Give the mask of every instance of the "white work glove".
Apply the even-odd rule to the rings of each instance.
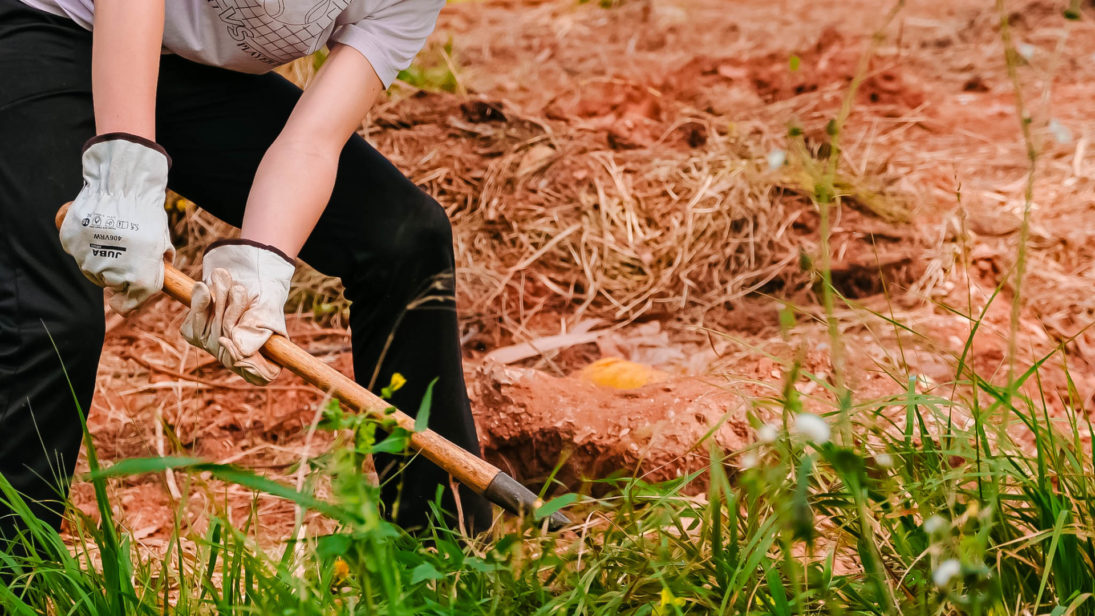
[[[188,342],[213,354],[225,366],[252,384],[265,385],[278,376],[281,367],[261,356],[260,350],[273,333],[286,335],[284,308],[295,267],[293,260],[274,247],[244,240],[221,240],[209,246],[203,260],[203,281],[195,283],[192,293],[191,308],[179,331]]]
[[[60,229],[60,238],[64,250],[74,257],[83,274],[94,283],[106,288],[110,305],[116,311],[125,315],[163,287],[164,261],[173,261],[175,252],[170,240],[167,215],[164,205],[170,159],[161,146],[143,138],[122,133],[109,133],[92,138],[85,144],[82,159],[84,186],[70,207]]]

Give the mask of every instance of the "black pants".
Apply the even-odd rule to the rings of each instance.
[[[36,502],[38,516],[58,525],[58,485],[72,476],[83,432],[73,395],[83,409],[89,409],[104,332],[102,290],[87,281],[60,246],[53,219],[59,205],[74,198],[82,186],[80,156],[82,143],[94,134],[90,73],[91,35],[67,20],[31,9],[14,0],[0,0],[0,471],[18,489]],[[429,382],[437,377],[429,426],[469,451],[480,453],[465,388],[451,278],[454,263],[450,225],[444,210],[361,138],[355,135],[343,149],[332,199],[299,256],[321,272],[341,278],[349,301],[354,367],[358,380],[367,385],[379,363],[377,385],[387,385],[393,372],[403,373],[408,383],[393,398],[394,405],[414,414]],[[196,64],[175,56],[162,57],[157,98],[157,139],[173,158],[168,187],[230,224],[239,226],[252,179],[263,154],[281,130],[300,94],[299,88],[275,74],[249,75]],[[391,512],[397,484],[403,483],[395,521],[409,528],[421,524],[439,485],[444,488],[446,509],[455,511],[447,474],[421,456],[409,464],[390,456],[375,457],[383,479],[402,466],[402,480],[386,481],[382,496]],[[473,530],[489,526],[491,509],[482,498],[461,489],[461,507]],[[9,515],[0,532],[15,529]],[[62,363],[73,386],[67,386]]]

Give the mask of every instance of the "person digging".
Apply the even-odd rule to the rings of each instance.
[[[0,0],[0,233],[0,430],[0,473],[30,501],[36,516],[59,528],[58,477],[63,487],[72,478],[83,431],[78,408],[89,409],[104,335],[102,286],[114,311],[128,314],[162,287],[165,261],[174,258],[163,201],[169,188],[241,230],[240,237],[210,244],[181,331],[188,342],[209,352],[249,382],[262,386],[277,377],[280,368],[258,352],[272,334],[286,335],[283,309],[297,258],[342,281],[350,307],[354,375],[363,386],[386,384],[397,370],[407,378],[391,402],[401,409],[416,409],[430,382],[437,377],[428,427],[471,453],[480,453],[464,382],[454,300],[452,231],[444,210],[355,132],[378,95],[408,66],[430,33],[444,0],[151,0]],[[375,455],[385,512],[406,529],[422,528],[438,488],[449,515],[460,509],[469,533],[481,532],[492,523],[489,502],[466,488],[453,491],[447,473],[424,457]],[[305,91],[270,70],[327,45],[331,53]],[[0,511],[0,535],[11,537],[22,527],[10,511]],[[76,196],[57,234],[52,220],[58,206]]]

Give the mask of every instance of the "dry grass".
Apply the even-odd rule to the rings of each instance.
[[[398,85],[367,121],[362,133],[448,210],[455,229],[463,336],[470,349],[485,349],[564,331],[593,317],[616,327],[647,319],[772,335],[776,330],[775,297],[817,316],[817,216],[809,198],[827,157],[825,125],[833,115],[872,25],[863,14],[834,23],[834,7],[818,4],[791,16],[776,5],[742,4],[734,20],[717,19],[718,3],[673,4],[643,0],[606,9],[565,3],[466,2],[447,7],[435,38],[419,58],[420,71]],[[833,220],[833,279],[838,291],[855,302],[893,310],[953,335],[952,315],[938,315],[929,301],[940,300],[976,315],[999,283],[1007,297],[1025,158],[1010,137],[1015,127],[992,8],[962,1],[942,13],[909,7],[877,51],[846,129],[837,186],[845,203]],[[1091,125],[1077,111],[1086,72],[1074,59],[1093,51],[1088,24],[1075,25],[1068,40],[1052,3],[1038,0],[1016,4],[1011,18],[1019,38],[1036,49],[1024,70],[1042,154],[1036,188],[1041,200],[1068,205],[1050,210],[1035,204],[1024,326],[1032,353],[1071,338],[1095,313],[1085,296],[1088,235],[1080,206],[1093,192],[1084,161]],[[292,308],[339,328],[347,321],[337,281],[303,271],[294,286]],[[208,239],[231,231],[200,216],[186,218],[188,262]],[[895,341],[857,316],[844,322],[882,347]],[[314,74],[315,60],[306,58],[281,71],[302,85]],[[1073,142],[1056,144],[1048,123],[1055,117],[1072,128]],[[1068,342],[1085,362],[1089,345],[1083,336]],[[1003,333],[990,310],[984,330],[999,339]],[[784,150],[789,162],[773,170],[767,155]],[[786,136],[791,126],[802,130],[801,148]],[[1062,102],[1051,108],[1047,92],[1053,88]]]
[[[839,91],[839,84],[787,100],[752,106],[769,116],[733,123],[672,73],[605,75],[599,56],[572,58],[557,48],[553,60],[587,76],[576,87],[569,79],[553,85],[554,97],[536,102],[474,94],[479,74],[459,66],[483,43],[470,31],[455,38],[456,52],[438,42],[422,53],[421,64],[447,66],[458,93],[424,89],[404,83],[370,117],[364,134],[405,172],[446,207],[455,227],[460,297],[467,338],[477,338],[487,347],[566,329],[591,316],[620,324],[643,318],[681,318],[687,322],[727,325],[723,318],[737,300],[762,292],[811,303],[816,277],[811,260],[817,248],[816,221],[808,197],[816,180],[809,171],[820,142],[817,119]],[[868,214],[868,232],[919,242],[918,231],[905,225],[916,197],[892,165],[860,165],[850,158],[849,170],[837,181],[849,204]],[[610,15],[613,28],[641,27],[652,20],[649,3],[626,4],[610,11],[588,6],[576,11],[551,3],[531,9],[521,19],[533,31],[523,45],[542,43],[551,34],[531,25],[539,18],[569,21],[578,40],[593,35],[589,27]],[[319,275],[298,276],[295,304],[313,313],[341,315],[337,285]],[[799,117],[807,128],[807,147],[784,167],[770,167],[768,153],[788,148],[786,117]],[[850,280],[888,267],[905,268],[910,257],[903,252],[895,262],[848,262]],[[307,58],[283,69],[282,73],[303,84],[314,74],[314,61]],[[191,221],[188,245],[196,247],[213,235],[208,221]],[[916,284],[920,271],[897,273],[901,289]],[[854,58],[856,45],[840,40],[840,57]],[[456,23],[478,8],[454,5]],[[878,292],[851,280],[850,295]],[[634,44],[622,39],[610,43],[624,48]],[[861,156],[861,150],[851,147],[849,157]],[[661,57],[653,48],[645,56]]]
[[[826,156],[824,125],[831,118],[870,23],[829,28],[833,8],[819,5],[790,18],[774,7],[742,5],[738,23],[698,19],[690,30],[680,6],[639,0],[607,9],[553,2],[514,7],[502,1],[448,6],[436,36],[419,61],[434,83],[400,84],[365,124],[364,135],[447,208],[454,223],[465,336],[489,347],[567,329],[592,316],[618,324],[653,317],[732,328],[738,323],[726,314],[744,298],[773,295],[810,307],[815,301],[816,222],[808,197],[817,178],[808,169]],[[910,15],[879,49],[846,135],[839,186],[852,210],[834,220],[834,280],[853,299],[877,295],[882,289],[866,279],[883,272],[891,300],[909,306],[961,285],[954,267],[964,209],[982,248],[972,257],[1003,272],[1015,228],[1000,230],[1002,242],[985,236],[985,218],[1007,227],[1007,216],[985,198],[1014,205],[1022,154],[994,135],[1014,128],[996,117],[995,101],[1008,113],[1006,84],[992,81],[1002,69],[991,9],[963,2],[948,19]],[[1014,9],[1019,35],[1042,51],[1030,61],[1030,72],[1060,72],[1051,53],[1061,37],[1047,26],[1057,14],[1046,2],[1028,2]],[[1081,199],[1092,190],[1082,168],[1087,135],[1082,128],[1071,150],[1046,158],[1043,184],[1055,199]],[[1038,239],[1049,248],[1054,231],[1042,228],[1035,216],[1032,286],[1071,288],[1077,267],[1068,249],[1039,254]],[[315,274],[298,276],[293,305],[304,311],[345,321],[337,283]],[[1032,293],[1034,307],[1057,337],[1073,331],[1079,316],[1046,293]],[[190,247],[224,231],[199,218],[188,221]],[[314,74],[314,59],[304,59],[281,71],[301,84]],[[805,147],[797,156],[786,136],[789,125],[803,127]],[[772,150],[788,150],[789,165],[772,171],[766,157]],[[1048,102],[1036,109],[1041,141],[1047,141]],[[989,101],[971,109],[960,98],[974,96],[985,87]],[[928,46],[947,50],[942,59],[916,51]],[[688,9],[701,17],[717,7],[702,3]],[[800,56],[803,69],[790,72],[787,57]],[[963,213],[956,210],[955,189],[963,186]],[[1067,191],[1048,178],[1074,177]],[[1066,110],[1059,115],[1074,125],[1081,120]],[[1073,44],[1091,29],[1081,25]]]

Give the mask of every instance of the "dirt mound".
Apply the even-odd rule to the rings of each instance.
[[[468,383],[481,434],[485,457],[520,480],[534,482],[545,479],[558,464],[563,464],[555,478],[574,489],[584,480],[601,478],[618,471],[650,481],[667,480],[708,466],[708,443],[702,438],[714,428],[713,438],[718,447],[729,452],[748,444],[750,431],[746,422],[744,400],[740,395],[695,378],[677,378],[629,390],[608,389],[574,378],[558,378],[538,371],[484,363]]]
[[[613,149],[626,149],[650,146],[660,139],[665,131],[666,114],[662,95],[656,90],[638,83],[620,80],[596,82],[563,94],[552,101],[545,110],[547,117],[554,120],[570,122],[585,130],[605,133],[606,144]],[[706,143],[706,138],[694,137],[687,142],[695,148]],[[676,139],[671,142],[679,145],[682,140]]]
[[[733,89],[746,90],[758,104],[769,104],[824,90],[843,93],[855,77],[864,42],[848,39],[833,28],[827,28],[819,36],[815,44],[796,53],[774,52],[752,57],[695,57],[667,76],[663,86],[693,100],[710,113],[723,113],[722,101],[749,99]],[[907,66],[874,57],[857,92],[858,103],[883,108],[882,115],[898,115],[922,105],[926,99],[926,93],[916,79],[909,74]]]
[[[756,290],[796,300],[813,291],[814,271],[801,266],[801,255],[817,254],[816,209],[807,197],[815,182],[797,162],[771,169],[763,150],[731,140],[713,125],[682,113],[677,93],[614,77],[559,94],[537,117],[506,100],[435,93],[417,93],[377,117],[385,152],[420,151],[437,142],[464,144],[415,158],[409,169],[447,208],[454,221],[461,307],[481,335],[472,336],[485,348],[510,344],[512,332],[539,332],[556,327],[560,313],[616,320],[668,316],[720,307],[725,309]],[[916,229],[881,208],[913,200],[881,178],[842,177],[837,187],[854,211],[847,214],[847,233],[836,238],[844,246],[836,275],[838,286],[857,299],[882,292],[878,271],[907,289],[920,273]]]

